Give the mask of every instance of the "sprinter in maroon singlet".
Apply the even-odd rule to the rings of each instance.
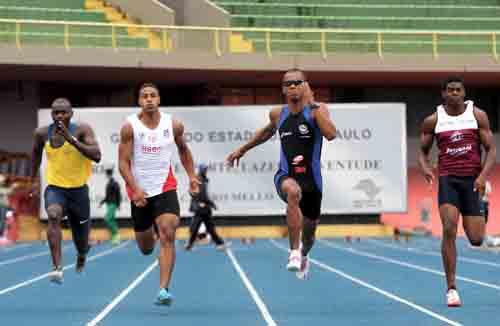
[[[456,307],[461,305],[455,281],[456,267],[456,239],[459,216],[462,215],[464,230],[472,246],[478,246],[482,244],[485,232],[485,219],[480,207],[480,198],[484,192],[486,179],[495,164],[496,150],[488,118],[485,112],[474,106],[472,101],[464,101],[465,89],[463,79],[456,77],[450,77],[442,84],[442,91],[443,105],[438,106],[436,112],[426,118],[422,124],[420,136],[419,164],[427,181],[432,184],[435,178],[430,162],[429,154],[435,137],[437,141],[438,150],[439,200],[439,210],[443,228],[442,245],[441,249],[448,290],[446,297],[448,306]],[[483,163],[481,161],[482,148],[485,153]]]

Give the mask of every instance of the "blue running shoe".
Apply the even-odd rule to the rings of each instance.
[[[172,304],[173,300],[173,296],[170,292],[165,289],[161,289],[158,294],[156,302],[157,305],[164,305],[169,306]]]

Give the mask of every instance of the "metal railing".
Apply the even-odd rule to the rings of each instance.
[[[210,52],[217,56],[229,53],[249,54],[262,53],[270,57],[276,54],[300,54],[319,55],[324,59],[337,53],[349,53],[358,54],[372,53],[383,59],[385,54],[428,54],[437,59],[442,53],[467,54],[486,54],[498,61],[497,35],[500,31],[397,30],[353,29],[307,29],[263,28],[232,28],[148,25],[58,21],[0,19],[0,46],[4,44],[14,44],[20,50],[28,46],[40,46],[61,47],[69,51],[73,48],[111,48],[117,51],[132,49],[148,51],[162,51],[168,54],[175,51],[201,51]]]

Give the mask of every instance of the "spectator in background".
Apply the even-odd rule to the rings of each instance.
[[[492,187],[490,182],[488,179],[485,184],[485,188],[483,196],[481,198],[481,208],[483,212],[482,212],[485,218],[485,223],[489,222],[488,221],[489,211],[489,196],[492,191]]]
[[[204,223],[206,230],[213,240],[218,250],[222,250],[226,248],[226,246],[222,238],[217,233],[212,218],[212,209],[217,209],[216,205],[210,198],[208,194],[208,185],[209,181],[207,174],[208,166],[200,163],[198,176],[201,183],[199,187],[200,190],[198,194],[192,197],[192,203],[191,201],[190,209],[194,214],[190,227],[190,237],[185,246],[185,250],[191,250],[198,235],[198,232],[202,223]]]
[[[113,177],[113,168],[105,169],[105,173],[108,179],[108,183],[106,185],[105,193],[105,197],[100,203],[99,208],[104,204],[106,204],[105,222],[111,234],[111,241],[112,245],[118,245],[120,241],[119,229],[116,220],[116,210],[120,208],[121,201],[122,199],[120,187],[117,181]]]
[[[8,198],[11,191],[11,189],[7,184],[7,177],[2,174],[0,174],[0,237],[2,236],[5,229],[6,221],[6,215],[10,205],[9,204],[9,200]]]
[[[7,177],[5,175],[1,174],[0,175],[0,206],[3,206],[8,207],[9,205],[9,200],[8,198],[13,188],[9,186],[7,181]]]

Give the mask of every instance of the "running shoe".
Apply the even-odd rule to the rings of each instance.
[[[119,234],[116,234],[111,237],[111,244],[112,246],[116,246],[120,244],[121,240],[121,239]]]
[[[301,261],[300,271],[296,272],[296,277],[301,280],[306,280],[308,276],[310,267],[310,263],[308,257],[306,256],[302,256]]]
[[[86,255],[79,255],[78,253],[77,257],[76,266],[76,271],[77,273],[81,273],[83,270],[85,266],[86,260]]]
[[[460,307],[461,305],[461,301],[457,290],[455,289],[449,289],[446,295],[447,303],[448,307]]]
[[[158,294],[156,302],[156,305],[164,305],[169,306],[172,304],[173,300],[173,296],[170,292],[165,289],[161,289]]]
[[[63,282],[63,271],[61,267],[55,267],[52,272],[49,273],[48,277],[51,283],[62,284]]]
[[[301,266],[301,254],[299,250],[291,250],[290,253],[287,266],[286,265],[287,270],[293,272],[297,272],[300,270]]]

